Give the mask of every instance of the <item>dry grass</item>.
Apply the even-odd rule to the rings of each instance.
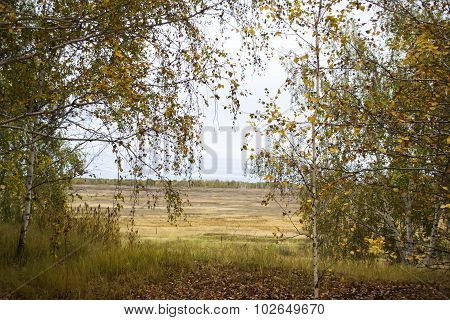
[[[73,298],[93,299],[98,298],[117,299],[132,298],[149,288],[158,287],[165,288],[167,283],[173,283],[174,277],[180,281],[186,276],[195,279],[206,270],[214,270],[215,277],[220,277],[220,270],[254,275],[262,283],[282,274],[286,275],[284,286],[288,290],[303,287],[306,292],[310,292],[310,243],[305,239],[297,238],[278,243],[271,233],[278,227],[287,234],[292,234],[292,227],[275,206],[264,207],[259,204],[265,190],[251,189],[194,189],[188,192],[192,206],[186,208],[189,220],[180,222],[177,226],[171,226],[167,221],[165,209],[162,203],[158,203],[155,209],[149,209],[141,204],[138,210],[136,219],[141,241],[139,246],[129,247],[125,241],[118,245],[88,240],[85,235],[70,234],[63,249],[55,257],[49,249],[49,234],[33,225],[29,233],[26,251],[26,261],[16,261],[14,254],[19,226],[0,224],[0,298],[36,298]],[[414,292],[419,286],[429,291],[423,293],[422,297],[433,296],[441,298],[432,287],[439,286],[448,291],[449,285],[448,273],[441,271],[431,272],[419,269],[373,262],[345,261],[322,261],[320,267],[326,276],[326,286],[331,298],[348,289],[351,294],[342,297],[353,297],[351,281],[357,281],[369,291],[379,286],[393,287],[405,283],[412,288],[409,292]],[[111,206],[114,189],[108,185],[94,186],[76,186],[86,202],[91,205]],[[295,281],[302,283],[291,283],[290,277],[295,274],[305,275]],[[122,229],[126,228],[127,216],[122,218]],[[124,212],[130,208],[130,202],[126,202]],[[70,251],[75,253],[65,258]],[[243,298],[247,292],[241,292]],[[400,297],[408,297],[400,293]]]
[[[159,241],[174,243],[180,242],[189,244],[191,250],[199,250],[205,254],[205,259],[235,262],[240,262],[244,253],[240,246],[246,251],[253,250],[253,261],[262,255],[260,250],[272,245],[277,248],[270,259],[265,258],[265,263],[271,265],[274,260],[286,267],[299,268],[310,268],[309,245],[305,238],[300,237],[278,244],[272,232],[281,232],[288,237],[296,234],[293,226],[289,219],[282,216],[280,208],[273,203],[262,207],[261,202],[268,190],[249,188],[194,188],[184,190],[191,205],[185,207],[188,219],[178,221],[177,225],[168,224],[166,209],[162,200],[158,201],[156,207],[149,209],[145,203],[156,190],[151,188],[146,194],[142,194],[136,215],[136,223],[141,241],[161,242]],[[372,280],[397,281],[448,281],[447,272],[432,271],[399,265],[388,265],[384,263],[345,261],[326,261],[322,260],[322,267],[332,273],[336,273],[348,278]],[[102,184],[104,185],[76,185],[75,187],[83,199],[75,204],[86,202],[90,205],[112,206],[114,185]],[[123,192],[125,200],[121,227],[124,232],[129,218],[128,213],[131,207],[130,189],[125,186]]]
[[[147,201],[151,199],[151,194],[157,189],[149,189],[147,194],[142,194],[136,212],[136,224],[142,239],[168,240],[181,239],[190,239],[205,234],[218,233],[228,235],[243,235],[267,237],[273,236],[273,232],[281,231],[286,236],[295,235],[294,228],[288,218],[282,216],[280,209],[273,204],[262,206],[261,201],[267,191],[262,189],[255,189],[241,188],[237,189],[229,188],[194,188],[185,191],[190,204],[184,208],[187,215],[186,220],[180,219],[175,226],[167,223],[167,216],[164,201],[158,200],[155,208],[148,208]],[[104,207],[111,206],[114,192],[114,186],[108,185],[78,185],[74,187],[82,197],[82,200],[75,201],[75,205],[79,205],[85,202],[92,206],[100,205]],[[124,209],[122,211],[122,226],[125,230],[131,205],[130,196],[130,190],[125,187],[123,193],[125,197]]]
[[[224,282],[220,278],[222,272],[231,271],[238,280],[240,275],[249,275],[263,282],[283,275],[285,289],[295,292],[300,288],[306,293],[310,293],[310,278],[311,262],[309,258],[309,245],[305,240],[300,239],[277,243],[271,238],[256,236],[213,234],[205,234],[189,240],[143,241],[139,246],[114,245],[90,241],[81,235],[71,234],[67,240],[68,248],[63,250],[55,257],[50,253],[48,236],[45,232],[34,227],[30,231],[25,261],[18,261],[14,259],[18,226],[0,225],[0,298],[53,299],[119,299],[134,298],[150,287],[165,288],[176,281],[178,287],[187,278],[204,277],[203,270],[211,270],[219,282]],[[437,284],[441,287],[448,288],[448,278],[446,273],[438,272],[431,273],[412,268],[405,271],[403,267],[353,261],[345,262],[321,261],[321,272],[327,272],[326,286],[335,285],[326,291],[332,296],[341,292],[335,284],[352,289],[352,281],[358,281],[360,286],[366,283],[369,287],[386,285],[395,289],[397,282],[400,289],[407,282],[410,291],[419,286],[428,290],[420,295],[427,298],[428,294],[441,298],[431,287]],[[290,277],[297,274],[303,275],[294,282],[289,281]],[[66,257],[67,253],[78,249],[75,253]],[[239,287],[239,283],[228,283],[232,286]],[[264,292],[277,289],[263,288]],[[330,270],[324,268],[328,265],[332,266]],[[241,296],[245,298],[245,292],[241,292]],[[400,297],[409,297],[407,293]],[[300,295],[303,299],[309,296]]]

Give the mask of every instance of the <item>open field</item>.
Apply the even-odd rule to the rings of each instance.
[[[68,233],[58,254],[50,251],[50,232],[33,225],[28,236],[29,245],[25,253],[26,261],[19,261],[15,258],[16,238],[20,226],[4,224],[0,228],[0,298],[37,299],[307,299],[313,299],[310,251],[311,246],[307,239],[299,237],[279,242],[271,234],[277,227],[288,235],[293,233],[290,222],[282,217],[278,208],[272,205],[265,207],[259,204],[266,190],[256,189],[216,188],[196,188],[187,191],[191,205],[185,208],[188,216],[186,221],[179,221],[177,227],[168,223],[163,202],[158,202],[155,209],[148,209],[145,204],[146,199],[142,198],[137,210],[136,220],[141,242],[130,247],[125,240],[120,243],[101,242],[84,234]],[[323,258],[319,267],[322,275],[321,286],[321,298],[328,299],[448,299],[450,288],[448,272],[444,270],[432,271],[399,265],[390,265],[382,262],[342,261],[331,261]],[[114,189],[112,185],[78,185],[74,187],[83,198],[73,205],[80,205],[86,202],[92,206],[111,206]],[[129,191],[124,190],[125,206],[121,223],[122,232],[126,230],[127,214],[130,207]]]
[[[267,190],[262,189],[242,188],[194,188],[185,191],[190,203],[184,208],[187,215],[186,221],[182,218],[174,225],[170,225],[167,221],[167,214],[164,202],[161,198],[154,208],[149,208],[146,202],[151,199],[151,193],[156,192],[154,188],[148,190],[148,195],[141,192],[141,198],[136,210],[136,223],[141,239],[169,240],[178,239],[191,239],[198,236],[219,235],[227,236],[236,235],[241,235],[261,237],[273,237],[273,232],[281,232],[286,236],[295,235],[293,226],[289,219],[282,216],[280,208],[272,203],[265,207],[260,204]],[[82,196],[82,200],[77,200],[74,205],[81,205],[85,202],[92,206],[112,207],[112,201],[115,188],[111,185],[105,184],[101,185],[77,185],[73,188]],[[130,189],[125,186],[123,192],[125,199],[124,207],[122,213],[122,225],[125,229],[131,206]]]
[[[91,241],[83,235],[70,235],[66,243],[67,247],[60,256],[54,256],[48,251],[49,236],[36,228],[30,229],[27,253],[28,260],[25,264],[14,260],[16,242],[13,236],[17,233],[17,226],[2,225],[0,229],[0,242],[5,245],[0,248],[0,299],[35,299],[312,299],[311,281],[311,263],[308,252],[309,245],[303,240],[295,240],[278,244],[261,237],[235,236],[220,240],[220,236],[197,237],[191,240],[143,241],[140,245],[131,247],[124,245],[114,246]],[[446,299],[450,292],[447,272],[429,272],[412,268],[371,263],[322,261],[327,266],[321,284],[321,298],[328,299]]]

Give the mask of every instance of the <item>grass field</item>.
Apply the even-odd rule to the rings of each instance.
[[[136,212],[136,223],[141,239],[169,240],[178,239],[191,239],[198,236],[219,235],[227,236],[238,235],[273,238],[273,232],[280,231],[287,237],[295,234],[295,230],[288,218],[282,216],[280,208],[273,204],[262,206],[261,201],[268,190],[251,188],[201,188],[195,187],[185,191],[190,204],[184,208],[187,215],[186,220],[180,219],[175,226],[167,223],[167,214],[164,201],[159,199],[155,208],[148,208],[147,200],[152,199],[148,196],[157,190],[153,189],[148,189],[148,194],[142,193]],[[74,205],[81,205],[85,202],[92,206],[100,205],[104,207],[111,206],[114,192],[114,186],[104,184],[102,185],[76,185],[75,190],[82,196],[82,200],[77,200]],[[124,207],[122,211],[122,225],[125,229],[131,207],[130,188],[124,187],[123,193],[125,198]]]
[[[260,206],[265,190],[248,188],[195,188],[187,191],[191,204],[186,210],[188,216],[186,221],[179,221],[177,226],[168,224],[163,202],[158,202],[155,209],[148,209],[143,198],[137,211],[136,220],[141,242],[137,245],[130,247],[125,240],[116,245],[94,241],[84,234],[68,234],[63,247],[56,255],[49,250],[49,234],[33,225],[30,229],[25,261],[18,261],[14,256],[19,225],[0,225],[0,298],[39,299],[285,299],[312,299],[310,247],[309,240],[299,237],[278,243],[271,233],[277,228],[288,234],[294,234],[290,222],[282,217],[277,206]],[[411,267],[374,262],[342,261],[329,261],[322,258],[320,268],[322,276],[321,285],[321,298],[333,299],[448,299],[450,285],[447,271],[429,271]],[[114,186],[103,185],[78,185],[74,187],[83,199],[73,205],[82,205],[85,201],[90,205],[111,206]],[[125,190],[125,206],[121,223],[122,230],[126,231],[127,213],[130,207],[129,192]]]

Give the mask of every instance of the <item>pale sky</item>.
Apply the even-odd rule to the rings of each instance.
[[[233,118],[230,112],[223,109],[224,99],[219,100],[218,108],[211,107],[204,109],[205,117],[203,123],[204,128],[203,141],[204,146],[202,171],[194,173],[193,179],[201,178],[211,180],[217,179],[222,180],[257,181],[258,179],[244,174],[244,167],[250,151],[241,151],[245,133],[250,130],[248,115],[262,106],[257,101],[264,96],[264,89],[268,88],[271,93],[275,93],[283,84],[286,78],[286,73],[279,61],[279,55],[294,49],[296,45],[293,39],[274,38],[271,44],[277,51],[269,61],[265,61],[266,69],[260,76],[252,71],[247,72],[244,87],[253,95],[241,98],[241,110],[233,129]],[[113,156],[109,147],[96,157],[89,167],[89,171],[99,178],[116,178],[117,172]],[[241,49],[241,42],[239,34],[235,33],[225,45],[229,52],[234,53]],[[282,111],[290,108],[290,94],[284,93],[278,101]],[[261,141],[253,141],[259,147],[264,147],[264,138],[260,138]],[[98,148],[93,147],[87,152],[89,156],[96,153]]]

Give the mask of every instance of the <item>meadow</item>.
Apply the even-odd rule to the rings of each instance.
[[[185,216],[180,217],[175,224],[169,224],[164,199],[159,198],[154,206],[151,195],[157,193],[156,187],[152,187],[140,192],[140,198],[136,207],[135,219],[140,238],[144,240],[161,240],[190,239],[213,235],[220,235],[224,237],[237,236],[272,237],[274,232],[281,232],[288,236],[295,235],[293,226],[287,217],[283,217],[278,206],[272,203],[262,207],[261,202],[268,190],[244,187],[225,187],[220,185],[216,187],[197,187],[181,189],[183,194],[189,201],[184,208]],[[74,191],[82,197],[76,199],[72,206],[82,206],[86,203],[90,206],[113,207],[112,201],[115,190],[115,186],[108,184],[97,185],[85,184],[74,186]],[[125,231],[132,204],[131,199],[131,187],[124,186],[122,192],[124,199],[121,216],[123,232]],[[150,205],[146,202],[150,200]]]
[[[286,235],[295,235],[289,220],[281,215],[276,205],[261,206],[261,199],[265,193],[263,188],[223,187],[195,187],[185,192],[189,197],[190,205],[185,208],[187,216],[175,225],[168,224],[164,204],[158,201],[154,208],[149,208],[143,196],[138,206],[135,219],[139,242],[130,247],[125,237],[118,243],[101,242],[80,233],[69,233],[64,240],[63,249],[56,255],[49,250],[49,234],[35,226],[30,229],[26,262],[17,261],[15,256],[17,225],[1,225],[0,242],[4,244],[0,250],[0,294],[1,298],[78,299],[292,299],[312,298],[310,246],[308,239],[301,237],[280,241],[273,236],[273,232],[282,232]],[[446,299],[449,293],[448,273],[444,271],[431,272],[417,268],[378,262],[322,260],[322,298],[341,299]],[[74,189],[81,197],[72,205],[111,206],[114,186],[106,184],[75,185]],[[129,220],[128,211],[131,205],[129,192],[125,187],[124,194],[125,201],[120,221],[121,233],[125,236]]]

